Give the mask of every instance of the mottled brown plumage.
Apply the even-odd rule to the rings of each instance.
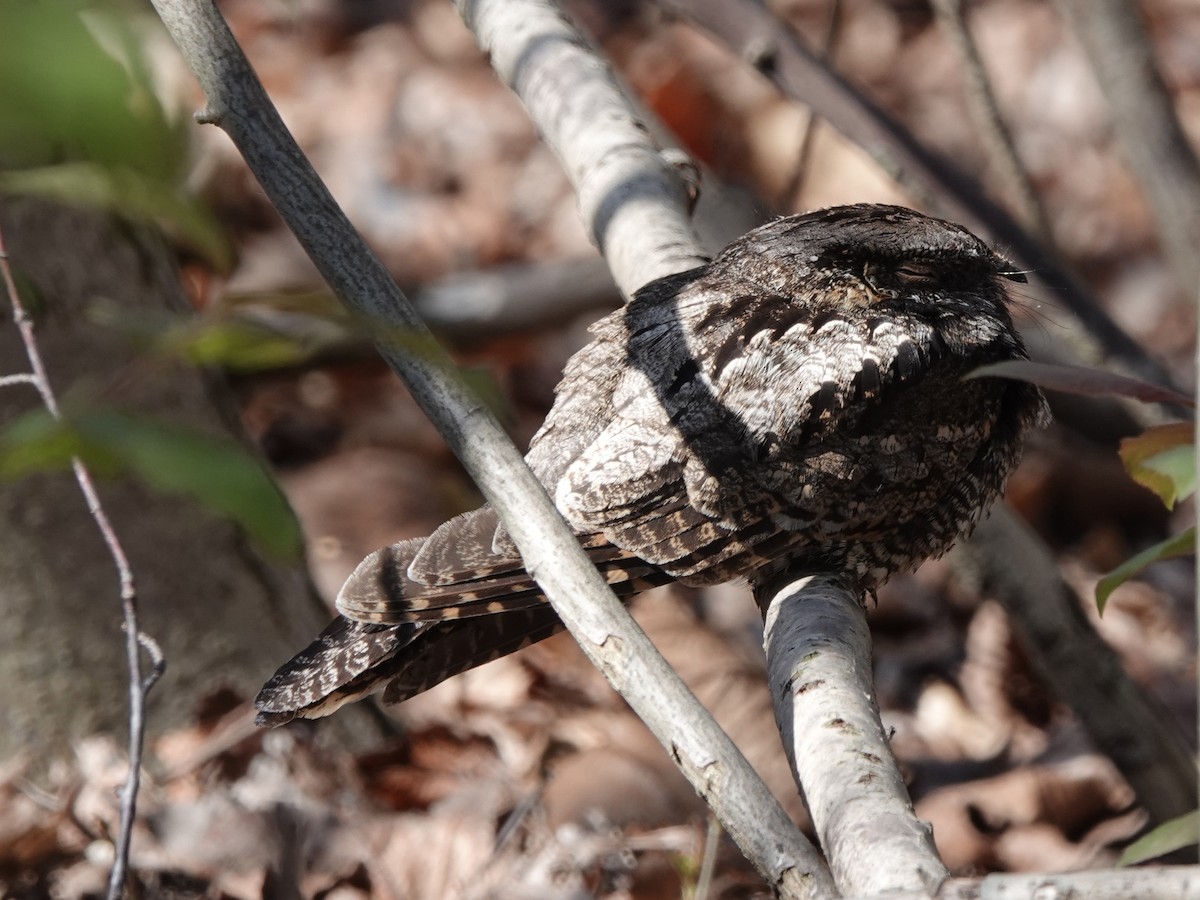
[[[593,340],[569,361],[553,407],[526,457],[595,562],[621,596],[671,581],[703,586],[741,577],[757,582],[786,570],[844,572],[863,592],[945,550],[980,519],[1018,460],[1022,435],[1046,415],[1039,391],[1019,381],[962,378],[978,365],[1026,356],[1009,316],[1002,279],[1024,280],[967,230],[899,207],[859,205],[781,219],[736,240],[709,265],[651,283],[628,306],[596,323]],[[373,553],[353,574],[337,599],[341,616],[309,648],[281,668],[257,697],[261,723],[276,724],[296,716],[315,717],[386,685],[385,700],[399,701],[457,673],[541,639],[562,627],[531,579],[494,511],[486,507],[448,522],[428,538],[407,541]]]

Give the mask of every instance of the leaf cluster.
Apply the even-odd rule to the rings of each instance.
[[[32,195],[103,208],[130,220],[157,224],[190,249],[224,269],[230,264],[230,248],[212,214],[184,189],[189,160],[186,120],[172,112],[156,92],[146,50],[162,30],[153,19],[114,2],[71,0],[7,0],[0,4],[0,178],[0,193]]]

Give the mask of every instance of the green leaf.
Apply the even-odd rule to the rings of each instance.
[[[58,471],[69,467],[76,456],[102,476],[129,472],[157,491],[190,497],[211,510],[240,524],[263,550],[280,558],[298,558],[302,542],[299,526],[285,498],[258,460],[245,448],[233,441],[216,439],[195,430],[109,411],[69,413],[57,422],[42,410],[23,416],[0,433],[0,478],[14,478],[37,471]]]
[[[1147,402],[1178,404],[1192,408],[1196,406],[1193,399],[1173,389],[1156,385],[1134,378],[1087,367],[1057,365],[1023,360],[1010,360],[979,367],[963,377],[967,380],[985,377],[1002,377],[1025,381],[1050,390],[1092,396],[1124,396]]]
[[[1168,490],[1155,490],[1169,508],[1173,508],[1177,500],[1186,498],[1194,493],[1196,485],[1195,454],[1193,446],[1189,445],[1169,449],[1146,459],[1142,464],[1142,473],[1136,478],[1144,485],[1151,474],[1168,486]]]
[[[110,211],[129,220],[157,225],[222,271],[232,266],[232,252],[220,226],[208,209],[171,182],[161,181],[134,169],[108,167],[92,162],[74,162],[44,167],[0,172],[0,192],[40,196],[66,203],[90,206]]]
[[[88,306],[88,319],[96,324],[116,331],[131,342],[139,352],[200,365],[215,366],[238,372],[262,371],[297,365],[313,358],[352,335],[347,325],[306,315],[282,313],[265,324],[239,312],[195,315],[140,310],[135,313],[105,300],[100,300]]]
[[[183,185],[188,159],[187,121],[183,115],[170,115],[160,101],[146,56],[151,29],[161,29],[161,23],[134,4],[118,10],[113,0],[0,0],[0,192],[31,194],[67,202],[101,207],[136,221],[154,222],[223,271],[230,267],[233,255],[214,217],[203,206],[186,195]]]
[[[0,153],[0,169],[33,168],[61,162],[88,161],[107,167],[134,169],[161,183],[180,180],[185,169],[187,144],[186,123],[182,116],[173,122],[160,103],[145,60],[146,28],[162,28],[152,17],[113,9],[111,3],[76,0],[5,0],[0,3]]]
[[[1122,868],[1160,857],[1200,842],[1200,811],[1194,810],[1183,815],[1165,822],[1127,847],[1116,864]]]
[[[1156,493],[1168,508],[1173,508],[1178,499],[1185,498],[1195,492],[1196,480],[1194,434],[1194,426],[1190,423],[1176,423],[1149,429],[1141,435],[1123,440],[1120,449],[1120,454],[1127,470],[1136,481]]]
[[[195,364],[220,366],[235,371],[258,371],[294,365],[308,358],[312,354],[301,343],[290,338],[247,323],[225,321],[210,323],[197,323],[194,327],[176,330],[170,333],[157,349],[174,353]]]
[[[54,419],[46,410],[36,410],[20,417],[9,424],[0,434],[0,479],[11,480],[35,473],[70,470],[74,457],[83,460],[98,476],[111,476],[117,474],[124,468],[121,459],[105,447],[90,444],[84,436],[66,422]]]
[[[1096,586],[1096,599],[1098,610],[1102,614],[1109,598],[1115,589],[1156,562],[1186,555],[1195,552],[1196,540],[1196,527],[1192,526],[1180,534],[1174,536],[1139,553],[1103,577]]]

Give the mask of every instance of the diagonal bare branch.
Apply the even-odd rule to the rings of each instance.
[[[831,896],[834,892],[827,869],[746,762],[637,627],[580,550],[572,533],[495,419],[454,374],[453,366],[376,257],[370,252],[297,147],[211,0],[155,0],[155,7],[204,88],[208,103],[201,120],[219,124],[232,138],[266,192],[336,293],[353,312],[388,329],[406,329],[423,351],[414,355],[382,342],[379,351],[405,383],[503,519],[529,570],[588,656],[647,723],[752,862],[783,897]],[[486,36],[493,56],[509,60],[516,83],[555,93],[540,66],[565,65],[563,57],[579,59],[587,47],[551,7],[533,2],[502,4],[480,1],[463,4],[468,19]],[[661,163],[635,170],[622,166],[587,191],[584,210],[605,252],[618,259],[685,250],[662,268],[685,264],[691,253],[690,227],[672,227],[673,238],[649,245],[634,223],[674,194],[685,201],[677,186],[656,186],[663,173]],[[561,100],[592,96],[595,61],[581,69],[559,68]],[[618,277],[628,291],[648,271],[636,266]],[[580,128],[590,119],[569,117],[561,108],[562,124]],[[641,128],[635,128],[625,136],[652,149]],[[501,37],[520,42],[511,53],[495,45]],[[658,159],[657,151],[638,149],[637,159]],[[667,215],[676,219],[687,210],[681,201]],[[592,118],[592,125],[607,129],[612,122]],[[520,10],[515,20],[504,19],[503,12]],[[616,102],[606,89],[601,102]]]

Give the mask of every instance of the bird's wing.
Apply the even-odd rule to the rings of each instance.
[[[486,616],[536,608],[546,603],[544,594],[524,568],[521,558],[493,550],[500,519],[488,506],[446,522],[413,553],[408,541],[378,550],[365,559],[345,583],[336,601],[340,613],[359,622],[394,624],[441,621]],[[610,543],[603,535],[590,534],[580,537],[581,546],[618,594],[625,595],[667,582],[668,578],[634,554]]]
[[[406,541],[371,554],[361,563],[339,594],[338,607],[343,613],[307,648],[279,669],[256,698],[259,724],[277,725],[296,717],[316,718],[387,686],[384,702],[397,702],[425,690],[447,678],[548,637],[563,626],[517,558],[487,557],[475,542],[486,538],[482,523],[496,521],[494,512],[487,508],[452,521],[461,525],[463,540],[457,543],[455,528],[444,526],[432,538]],[[585,548],[618,595],[626,596],[670,581],[669,576],[606,541],[601,535],[582,539]],[[410,569],[424,552],[424,546],[435,538],[446,545],[432,547],[422,564],[431,580],[435,572],[444,583],[433,585],[413,580]],[[455,554],[456,545],[464,548],[461,561]]]
[[[421,636],[424,626],[409,624],[396,626],[362,623],[339,616],[306,648],[278,669],[260,691],[255,701],[260,724],[281,724],[298,715],[316,716],[328,714],[343,704],[360,698],[383,686],[370,675]],[[389,547],[398,565],[414,557],[423,543],[422,539],[414,539]]]
[[[645,291],[624,311],[618,336],[626,355],[617,381],[607,383],[607,419],[561,466],[553,489],[557,504],[577,530],[602,533],[609,541],[688,583],[717,582],[752,570],[765,559],[790,550],[790,539],[779,530],[796,532],[834,513],[839,491],[804,497],[805,483],[828,483],[831,478],[869,479],[862,449],[837,444],[895,386],[917,382],[936,364],[939,353],[930,328],[881,316],[853,321],[828,309],[772,294],[761,285],[719,282],[702,275],[683,285]],[[859,470],[829,473],[841,463]]]

